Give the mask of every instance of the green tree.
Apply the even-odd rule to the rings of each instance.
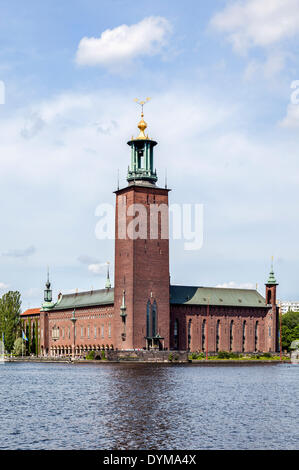
[[[9,291],[8,293],[4,294],[0,300],[0,328],[1,340],[2,338],[2,333],[4,333],[4,338],[5,348],[8,353],[12,352],[14,346],[14,342],[16,338],[20,321],[21,306],[20,293],[17,291]]]
[[[299,339],[299,312],[296,312],[290,311],[283,315],[282,316],[282,349],[285,350],[289,350],[292,341]]]
[[[25,342],[23,341],[21,337],[20,337],[16,339],[14,343],[14,349],[13,351],[16,356],[20,356],[25,352],[26,348]]]

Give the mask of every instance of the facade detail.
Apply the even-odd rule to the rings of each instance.
[[[170,285],[168,222],[168,198],[170,190],[157,186],[158,177],[154,164],[154,147],[158,144],[144,133],[147,128],[143,113],[138,125],[139,135],[128,142],[131,152],[131,159],[127,176],[128,185],[116,191],[114,285],[112,289],[108,263],[105,289],[63,295],[59,294],[57,301],[53,301],[51,285],[48,274],[41,308],[22,313],[22,321],[27,324],[33,316],[38,323],[39,345],[39,355],[83,357],[89,351],[111,350],[128,351],[141,349],[189,351],[216,353],[220,351],[245,352],[274,352],[278,350],[278,308],[276,304],[276,293],[277,285],[272,264],[269,278],[266,284],[265,298],[255,290]]]

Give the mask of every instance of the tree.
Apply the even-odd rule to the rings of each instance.
[[[5,348],[8,353],[12,352],[18,329],[20,322],[21,305],[20,294],[18,291],[9,291],[8,293],[4,294],[0,300],[0,328],[1,340],[4,332],[4,338]]]
[[[292,341],[299,339],[299,312],[296,312],[290,311],[288,312],[282,316],[282,349],[285,350],[285,349],[289,350]]]
[[[16,339],[14,343],[14,348],[13,353],[14,351],[15,355],[20,356],[25,352],[26,348],[25,342],[20,337]]]

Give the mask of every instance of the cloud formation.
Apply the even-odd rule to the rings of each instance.
[[[246,52],[249,48],[257,46],[262,47],[268,47],[284,39],[293,37],[299,33],[299,0],[245,0],[231,2],[220,12],[216,13],[211,20],[212,27],[218,31],[227,34],[228,40],[232,43],[234,50],[240,53]]]
[[[88,269],[91,273],[96,274],[102,274],[106,272],[107,268],[107,263],[98,263],[94,264],[90,264],[88,267]]]
[[[31,246],[25,249],[15,249],[9,250],[6,252],[2,253],[2,256],[18,258],[25,257],[32,255],[36,252],[36,248],[33,246]]]
[[[0,290],[5,290],[9,288],[9,285],[2,282],[0,282]]]
[[[129,62],[134,58],[142,56],[153,55],[160,53],[162,48],[166,44],[167,37],[171,30],[171,26],[167,18],[150,16],[137,23],[130,26],[124,24],[113,29],[108,29],[103,32],[99,38],[91,37],[86,37],[82,38],[79,44],[76,55],[76,60],[77,64],[85,66],[102,66],[110,68],[116,66],[120,63]]]

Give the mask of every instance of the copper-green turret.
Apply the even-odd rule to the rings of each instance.
[[[54,303],[52,301],[52,293],[51,284],[49,278],[49,270],[48,268],[47,275],[47,281],[45,287],[46,287],[44,291],[44,301],[42,305],[42,310],[44,310],[51,309],[54,305]]]
[[[111,288],[111,284],[109,270],[109,263],[107,263],[107,274],[105,286],[106,289],[110,289]]]
[[[267,281],[266,285],[278,285],[278,284],[275,278],[273,266],[273,256],[272,258],[271,269],[269,275],[268,281]]]
[[[157,174],[154,168],[153,155],[153,149],[158,143],[151,139],[144,132],[147,127],[147,125],[143,118],[144,117],[143,110],[143,106],[146,102],[139,102],[142,106],[141,120],[138,125],[140,132],[137,138],[132,137],[128,144],[131,148],[131,164],[128,169],[127,181],[131,184],[138,183],[155,185],[157,179]]]

